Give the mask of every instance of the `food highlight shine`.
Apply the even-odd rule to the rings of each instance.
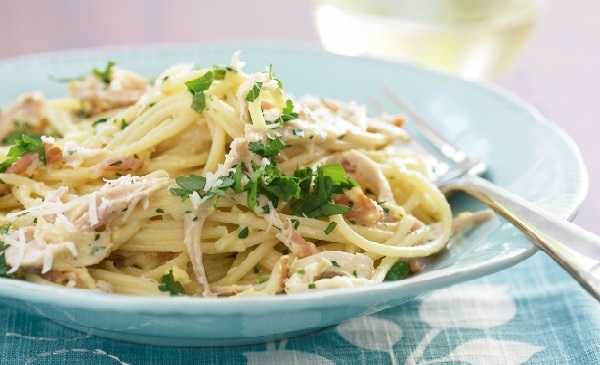
[[[447,199],[428,178],[428,168],[416,152],[409,148],[402,117],[371,118],[361,105],[308,96],[298,100],[288,97],[270,65],[264,72],[246,74],[237,52],[229,65],[200,69],[185,63],[168,68],[152,82],[111,62],[68,84],[69,98],[47,99],[38,91],[24,95],[0,113],[0,170],[1,276],[46,284],[138,295],[188,295],[210,297],[287,294],[338,288],[351,288],[402,279],[423,269],[430,256],[445,248],[451,236],[490,217],[490,212],[465,213],[453,218]]]

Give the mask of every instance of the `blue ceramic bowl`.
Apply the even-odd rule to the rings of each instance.
[[[285,83],[285,87],[296,95],[308,93],[347,100],[372,101],[388,112],[396,111],[381,96],[380,88],[385,83],[430,119],[440,131],[474,155],[486,161],[490,167],[489,177],[497,184],[565,217],[571,217],[587,193],[587,173],[577,148],[562,131],[542,117],[535,109],[511,95],[495,88],[465,81],[443,74],[408,65],[330,55],[318,51],[283,48],[183,45],[125,49],[90,50],[30,56],[0,62],[0,104],[6,104],[23,92],[38,89],[53,97],[64,95],[64,86],[50,80],[49,75],[64,77],[80,75],[110,60],[149,76],[154,76],[174,62],[193,62],[203,65],[228,63],[232,52],[241,47],[248,70],[260,70],[270,63]],[[135,297],[103,294],[84,290],[52,287],[14,280],[0,279],[0,298],[5,302],[73,328],[97,335],[141,343],[181,346],[227,345],[253,343],[310,332],[355,317],[398,305],[427,291],[485,275],[511,266],[533,254],[535,249],[522,234],[505,222],[497,219],[483,225],[458,242],[427,271],[410,279],[353,290],[343,289],[286,296],[231,299],[183,297]],[[472,201],[459,197],[452,202],[455,210],[476,208]]]

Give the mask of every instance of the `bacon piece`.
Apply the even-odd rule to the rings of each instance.
[[[49,164],[58,163],[63,161],[63,156],[62,151],[60,147],[54,144],[46,143],[44,143],[44,148],[46,159],[47,164]]]
[[[384,219],[384,213],[382,208],[375,202],[364,194],[364,192],[359,187],[355,187],[345,192],[345,198],[340,197],[336,197],[336,202],[346,201],[349,200],[353,203],[351,209],[344,216],[349,220],[365,226],[372,226]]]
[[[296,256],[301,258],[315,254],[319,252],[314,244],[305,240],[297,231],[293,230],[291,234],[289,242],[291,245],[291,250]]]
[[[136,158],[128,157],[122,158],[109,158],[103,161],[103,170],[111,172],[121,172],[134,171],[138,170],[142,167],[143,163],[142,161]]]
[[[35,153],[27,153],[21,157],[6,170],[7,173],[16,174],[21,174],[27,171],[27,170],[34,162],[38,160],[38,155]]]

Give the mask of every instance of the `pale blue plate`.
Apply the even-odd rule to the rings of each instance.
[[[298,95],[308,93],[341,99],[363,101],[377,99],[388,112],[396,111],[380,96],[380,86],[385,82],[430,119],[445,135],[488,163],[490,167],[489,177],[496,183],[565,217],[572,216],[587,193],[587,172],[576,146],[566,135],[531,107],[505,92],[413,66],[331,55],[317,51],[281,48],[184,45],[126,49],[79,51],[31,56],[0,62],[0,103],[4,105],[23,92],[38,88],[53,97],[64,95],[64,86],[49,80],[48,76],[65,77],[81,75],[111,59],[123,66],[153,77],[172,63],[193,62],[203,65],[228,63],[233,51],[242,47],[248,70],[259,70],[271,63],[287,89]],[[64,325],[101,336],[143,343],[182,346],[229,345],[259,342],[313,331],[355,317],[398,305],[427,291],[485,275],[511,266],[533,254],[536,249],[518,232],[506,223],[497,220],[486,224],[458,242],[427,271],[410,279],[361,289],[318,292],[289,296],[235,299],[207,299],[187,297],[134,297],[103,294],[81,290],[43,286],[16,280],[0,280],[0,295],[5,302],[51,319]],[[472,202],[459,198],[452,202],[456,210],[475,207]]]

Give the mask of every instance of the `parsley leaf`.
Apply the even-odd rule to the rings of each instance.
[[[276,176],[270,180],[269,184],[265,186],[265,190],[269,193],[280,199],[284,201],[288,201],[292,199],[292,198],[297,199],[300,197],[300,187],[298,183],[298,179],[292,176]]]
[[[282,149],[286,147],[285,143],[279,138],[270,139],[267,143],[255,142],[249,142],[249,149],[256,154],[262,157],[271,158],[277,156]]]
[[[115,62],[113,61],[108,61],[106,66],[104,70],[102,70],[97,68],[93,68],[91,73],[106,84],[110,83],[112,79],[113,67],[115,66]]]
[[[282,126],[289,121],[298,118],[298,113],[293,112],[294,106],[293,102],[291,99],[287,99],[284,107],[280,116],[276,119],[272,121],[266,122],[269,124],[277,124],[280,126]]]
[[[410,273],[409,264],[404,261],[397,261],[391,268],[386,275],[384,280],[387,281],[401,280],[407,278]]]
[[[219,66],[213,66],[214,80],[224,80],[226,76],[227,68]]]
[[[9,150],[6,159],[0,163],[0,172],[4,172],[21,157],[29,153],[37,153],[40,160],[45,164],[46,160],[44,144],[39,136],[32,136],[22,133]]]
[[[8,278],[13,276],[7,273],[10,269],[10,267],[6,261],[4,252],[6,248],[4,241],[0,241],[0,277],[3,277]],[[0,235],[3,235],[9,232],[10,224],[7,224],[5,225],[0,226]]]
[[[199,113],[205,109],[206,105],[205,95],[204,91],[208,90],[215,78],[215,75],[213,71],[209,71],[196,79],[185,82],[185,84],[188,90],[192,95],[192,109]]]
[[[203,191],[204,187],[206,183],[206,178],[202,176],[190,175],[188,176],[180,176],[175,179],[177,186],[170,188],[170,192],[174,195],[182,197],[184,199],[186,198],[195,191],[199,192]]]
[[[262,86],[262,82],[256,81],[253,86],[247,94],[245,98],[246,101],[251,102],[255,101],[258,97],[260,94]]]
[[[241,229],[238,234],[238,238],[243,239],[247,238],[249,234],[249,229],[250,228],[246,227],[242,229]]]
[[[328,235],[330,233],[336,228],[337,224],[336,222],[330,222],[327,226],[324,231],[324,233]],[[334,266],[336,266],[335,263]]]
[[[92,127],[95,127],[100,124],[105,123],[108,121],[108,118],[101,118],[99,119],[98,119],[92,123]]]
[[[301,198],[293,201],[291,207],[294,215],[304,216],[312,218],[325,217],[337,214],[344,214],[350,209],[343,205],[331,203],[331,198],[333,194],[341,193],[345,190],[353,187],[357,184],[346,174],[344,169],[338,164],[322,165],[317,168],[317,176],[313,178],[312,171],[305,169],[295,171],[295,176],[302,177],[303,181],[300,183],[302,191]]]
[[[239,163],[241,164],[236,165],[235,170],[233,175],[234,185],[233,183],[233,188],[236,193],[240,193],[243,191],[242,182],[243,170],[244,168],[243,163]]]
[[[163,275],[160,280],[159,290],[165,292],[169,292],[171,296],[176,296],[181,295],[185,293],[184,289],[181,283],[175,280],[173,274],[172,268],[168,273]]]

